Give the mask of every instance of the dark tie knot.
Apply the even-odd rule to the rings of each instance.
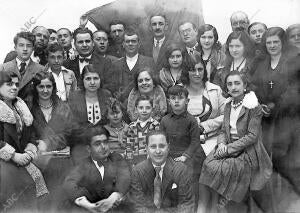
[[[161,170],[161,167],[159,166],[157,167],[155,167],[156,175],[158,175]]]
[[[84,58],[79,58],[79,60],[82,64],[84,62],[89,63],[90,61],[90,59],[88,58],[82,57]]]

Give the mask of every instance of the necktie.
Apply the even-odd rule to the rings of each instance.
[[[194,48],[191,48],[189,51],[189,55],[195,54],[194,53]]]
[[[153,57],[155,64],[157,61],[158,57],[160,48],[159,45],[159,41],[156,41],[154,46],[153,49]]]
[[[155,167],[156,175],[154,181],[154,203],[157,208],[160,208],[161,206],[161,191],[162,181],[160,177],[159,173],[161,169],[161,167]]]
[[[91,62],[90,61],[90,59],[88,58],[79,58],[79,60],[82,64],[84,61],[87,63]]]
[[[21,76],[23,76],[25,72],[26,63],[25,62],[21,62],[20,68],[19,73],[20,71]]]

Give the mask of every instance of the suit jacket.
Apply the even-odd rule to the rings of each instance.
[[[168,46],[170,42],[169,42],[167,37],[166,37],[161,47],[160,48],[157,60],[155,64],[155,70],[157,74],[164,66],[165,68],[165,64],[168,62],[165,56],[165,53]],[[153,50],[154,44],[154,40],[152,37],[152,39],[147,41],[143,43],[143,47],[145,55],[146,56],[153,58]]]
[[[106,198],[110,196],[114,192],[118,192],[124,195],[128,192],[130,185],[130,170],[128,164],[119,154],[115,153],[111,153],[108,157],[104,164],[104,174],[103,181],[100,173],[94,163],[91,157],[86,158],[78,165],[74,168],[66,178],[63,185],[63,188],[67,195],[67,199],[74,203],[75,199],[82,196],[86,196],[90,202],[96,202]]]
[[[158,212],[167,212],[190,213],[194,211],[194,195],[192,179],[192,175],[190,171],[186,165],[181,162],[176,162],[172,159],[168,158],[165,165],[163,169],[162,184],[162,190],[161,195],[162,201],[161,208],[157,209],[153,202],[154,194],[154,184],[155,172],[154,168],[150,159],[144,161],[137,165],[133,168],[131,184],[131,190],[130,197],[135,206],[135,212],[143,213]]]
[[[101,81],[102,87],[105,88],[109,89],[110,81],[110,76],[108,72],[111,65],[111,61],[97,54],[92,54],[90,64],[93,64],[94,67],[97,72],[99,72]],[[74,60],[68,59],[64,61],[63,65],[64,67],[73,71],[75,75],[77,82],[77,84],[78,88],[82,89],[83,87],[83,82],[81,78],[79,63],[79,56],[76,56]]]
[[[149,67],[154,68],[154,62],[152,58],[142,55],[138,54],[138,59],[135,65],[132,70],[129,70],[129,68],[126,61],[126,57],[123,57],[113,63],[111,71],[108,73],[113,73],[112,83],[114,84],[112,93],[118,92],[116,93],[121,94],[122,98],[121,99],[125,100],[134,86],[134,74],[144,67]]]
[[[85,93],[83,90],[78,90],[73,93],[71,93],[69,100],[69,105],[74,116],[74,119],[79,125],[88,123],[87,106],[86,104]],[[101,120],[98,122],[101,124],[105,124],[106,122],[106,112],[107,110],[106,103],[109,97],[111,97],[111,93],[108,90],[104,89],[99,89],[98,92],[98,98],[101,114]]]
[[[45,68],[41,65],[32,61],[31,59],[26,69],[25,73],[22,78],[21,76],[18,68],[16,59],[13,60],[8,62],[1,65],[0,66],[0,71],[12,71],[21,77],[21,79],[19,87],[19,91],[18,96],[25,101],[27,105],[28,105],[30,109],[32,105],[32,92],[34,88],[33,87],[33,83],[32,81],[35,75],[40,72],[43,72]]]
[[[44,66],[48,63],[47,58],[45,52],[45,50],[43,51],[38,55],[37,55],[33,52],[31,56],[31,59],[35,62],[40,64]],[[10,52],[6,55],[6,56],[4,60],[4,63],[14,60],[17,56],[17,52],[14,50]]]

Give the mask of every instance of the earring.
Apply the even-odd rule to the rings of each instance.
[[[244,92],[246,92],[246,89],[244,89]]]

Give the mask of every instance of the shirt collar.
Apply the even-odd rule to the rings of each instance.
[[[79,58],[82,59],[82,58],[91,59],[92,55],[91,53],[89,56],[85,57],[79,55]]]
[[[138,58],[138,52],[135,56],[131,57],[130,57],[126,55],[126,60],[129,61],[136,61]]]
[[[186,117],[188,113],[186,109],[184,112],[178,115],[179,114],[175,114],[172,110],[171,113],[171,117]]]
[[[185,46],[187,47],[185,48],[189,51],[190,50],[196,50],[196,49],[198,46],[199,45],[197,41],[196,44],[192,47]]]
[[[154,37],[154,45],[158,42],[159,42],[159,46],[161,46],[165,39],[165,35],[162,39],[158,40]]]
[[[136,122],[137,123],[144,123],[153,122],[153,118],[151,117],[149,118],[145,121],[142,121],[138,118]]]
[[[161,171],[163,171],[164,167],[166,164],[166,163],[165,161],[162,165],[158,166],[154,164],[153,165],[153,161],[152,164],[154,168],[159,167],[161,167]]]
[[[26,63],[26,67],[27,67],[30,61],[30,59],[29,59],[26,61],[22,61],[17,57],[16,56],[17,66],[20,67],[22,62],[25,62]]]

